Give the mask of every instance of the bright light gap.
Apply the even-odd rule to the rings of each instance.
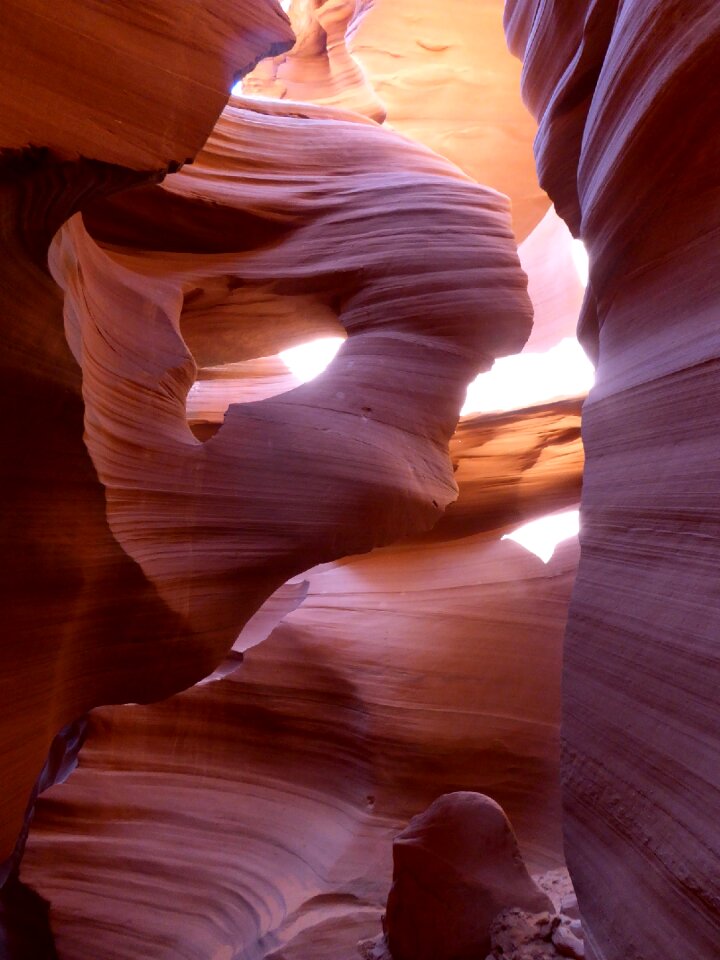
[[[309,382],[321,374],[329,365],[336,355],[344,341],[343,337],[324,337],[290,348],[279,353],[281,359],[291,373],[303,383]]]
[[[564,541],[578,535],[580,527],[579,509],[549,515],[525,524],[511,533],[503,536],[502,540],[512,540],[537,556],[546,564],[550,561],[558,545]]]

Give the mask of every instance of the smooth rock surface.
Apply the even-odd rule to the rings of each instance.
[[[242,95],[270,97],[342,107],[382,123],[386,116],[385,108],[360,64],[352,55],[348,47],[348,34],[352,34],[372,5],[372,0],[292,0],[287,10],[297,40],[291,50],[274,58],[262,61],[253,73],[243,80]]]
[[[376,935],[392,877],[392,838],[413,814],[456,785],[496,795],[513,818],[527,862],[540,869],[562,864],[558,786],[561,639],[577,555],[576,542],[561,546],[547,566],[515,544],[476,536],[438,543],[389,547],[309,572],[309,595],[264,642],[247,651],[240,667],[226,679],[191,689],[157,705],[94,710],[88,740],[73,778],[41,797],[22,871],[23,879],[50,901],[58,949],[71,960],[95,960],[99,951],[115,960],[134,960],[138,951],[157,960],[173,960],[182,943],[188,956],[200,960],[229,943],[241,956],[262,957],[274,951],[302,960],[313,952],[321,924],[330,958],[354,954],[357,940]],[[521,685],[514,683],[522,664],[529,668]]]
[[[508,40],[523,63],[523,94],[541,124],[535,146],[540,181],[574,234],[583,240],[590,256],[590,279],[581,322],[581,339],[598,361],[597,381],[582,414],[587,460],[582,505],[582,556],[568,625],[564,685],[565,847],[591,954],[598,959],[715,957],[720,943],[720,766],[716,699],[720,675],[717,642],[720,619],[716,573],[718,565],[718,421],[720,274],[720,151],[717,65],[720,54],[720,6],[711,0],[695,3],[514,0],[506,5]]]
[[[568,232],[550,211],[516,254],[511,225],[523,237],[547,207],[530,162],[531,119],[514,95],[520,67],[501,45],[501,3],[400,4],[294,1],[291,10],[297,45],[277,4],[70,3],[51,13],[32,1],[10,4],[10,28],[0,43],[8,70],[4,135],[0,188],[3,405],[7,412],[1,595],[4,625],[0,742],[2,852],[13,852],[2,920],[12,960],[53,954],[53,931],[62,960],[341,960],[376,932],[391,876],[390,838],[408,818],[451,789],[492,793],[511,816],[528,863],[539,869],[562,864],[558,778],[561,637],[578,552],[575,540],[562,545],[547,565],[501,536],[523,521],[577,504],[583,460],[579,434],[580,398],[561,390],[536,407],[457,419],[467,380],[526,341],[535,305],[535,350],[554,345],[571,331],[581,288],[568,254]],[[89,739],[74,777],[41,795],[20,877],[15,872],[36,789],[52,736],[90,709]],[[280,367],[277,351],[316,336],[342,335],[346,344],[324,375],[303,387]],[[280,103],[233,99],[194,164],[157,183],[196,154],[225,100],[231,81],[267,55],[252,81],[271,63]],[[416,144],[377,124],[387,109],[397,130],[418,137]]]
[[[10,425],[7,475],[13,506],[3,527],[8,638],[3,755],[12,773],[4,797],[5,852],[11,851],[35,780],[55,731],[100,702],[143,701],[169,695],[211,673],[234,643],[244,623],[290,575],[319,563],[431,526],[456,493],[447,451],[465,384],[494,354],[520,349],[530,330],[530,307],[510,228],[507,201],[473,183],[444,160],[356,117],[308,106],[311,116],[297,117],[293,108],[255,109],[237,104],[228,109],[203,157],[165,186],[141,186],[112,201],[91,196],[131,185],[138,176],[91,163],[58,164],[44,157],[8,170],[15,178],[3,226],[12,252],[3,264],[11,322],[4,359],[8,410],[24,402],[24,414]],[[221,294],[216,305],[227,327],[235,330],[236,359],[256,355],[243,341],[242,306],[237,320],[233,305],[252,289],[313,300],[324,320],[340,313],[351,336],[340,358],[321,380],[277,399],[231,409],[219,434],[206,444],[192,436],[184,399],[194,379],[195,363],[180,334],[185,302],[206,285]],[[26,251],[31,243],[40,259],[52,233],[79,204],[87,209],[88,223],[114,247],[102,250],[77,217],[60,230],[51,250],[52,271],[64,290],[65,342],[60,292]],[[283,344],[282,322],[274,332],[276,349]],[[286,155],[289,138],[296,144],[292,163]],[[139,211],[132,205],[138,195],[148,201]]]
[[[54,735],[97,704],[138,698],[153,672],[158,693],[167,687],[168,663],[183,671],[181,648],[189,632],[115,540],[107,525],[104,493],[83,441],[82,377],[64,336],[62,295],[47,273],[48,248],[58,227],[94,197],[161,178],[168,169],[176,169],[199,149],[227,99],[230,79],[269,53],[293,43],[287,20],[272,0],[249,4],[141,3],[93,4],[77,0],[51,6],[32,0],[11,0],[3,9],[0,133],[0,234],[3,246],[0,280],[3,349],[0,364],[0,401],[7,412],[2,469],[3,515],[0,530],[0,606],[3,622],[3,661],[0,676],[0,758],[3,788],[0,794],[0,864],[11,856]]]
[[[217,659],[261,602],[290,576],[314,564],[364,550],[431,526],[457,494],[446,449],[456,421],[459,399],[469,378],[495,354],[520,349],[530,330],[530,305],[514,248],[505,200],[477,186],[440,158],[373,126],[316,106],[311,117],[295,117],[292,105],[253,107],[250,101],[229,107],[207,147],[188,173],[178,173],[156,190],[156,210],[175,211],[177,216],[158,220],[158,234],[172,226],[172,246],[162,254],[126,246],[105,251],[92,241],[77,218],[58,234],[51,257],[52,271],[66,291],[65,315],[69,339],[84,376],[86,443],[106,492],[110,528],[168,604],[198,633],[198,673]],[[282,396],[229,408],[218,433],[200,444],[187,427],[184,398],[194,378],[194,362],[179,333],[185,291],[200,289],[221,276],[233,301],[249,289],[272,282],[275,294],[317,291],[321,299],[336,289],[337,316],[349,337],[323,376]],[[234,232],[247,225],[247,208],[273,235],[272,244],[232,252]],[[226,250],[203,252],[194,212],[213,223]],[[279,146],[292,130],[294,175],[281,186],[286,159]],[[98,221],[123,208],[123,194],[93,212]],[[152,330],[152,354],[138,358],[133,346]],[[143,243],[143,223],[137,220],[135,242]],[[113,227],[96,227],[108,242]],[[303,439],[309,434],[314,441],[311,455]]]
[[[0,148],[46,147],[64,159],[89,158],[140,170],[159,170],[191,160],[202,146],[228,98],[233,80],[248,72],[260,58],[292,47],[293,35],[286,17],[275,0],[185,0],[181,4],[158,0],[121,0],[111,3],[91,3],[86,0],[66,0],[52,5],[39,0],[5,0],[0,52],[3,82],[0,86]]]
[[[532,151],[535,123],[517,95],[521,69],[506,48],[503,33],[503,0],[346,0],[294,0],[288,11],[300,41],[292,51],[259,65],[243,87],[248,95],[332,103],[387,122],[393,129],[447,157],[474,179],[511,197],[514,229],[519,240],[523,240],[547,212],[549,201],[538,185]]]
[[[473,960],[491,947],[490,927],[495,917],[505,908],[513,906],[535,912],[551,908],[551,901],[533,882],[523,862],[512,827],[501,807],[489,797],[471,792],[458,792],[441,796],[423,813],[414,818],[395,839],[393,846],[393,884],[389,894],[384,924],[387,941],[394,960]]]

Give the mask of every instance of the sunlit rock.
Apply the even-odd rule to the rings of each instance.
[[[347,41],[372,5],[372,0],[289,0],[284,5],[296,36],[296,42],[290,51],[264,61],[232,91],[235,95],[316,103],[347,109],[379,122],[384,122],[386,110],[360,63],[350,52]]]
[[[501,3],[314,2],[96,4],[75,0],[52,11],[31,0],[12,0],[2,40],[5,116],[0,128],[3,329],[2,388],[6,413],[2,537],[3,668],[0,737],[0,840],[0,951],[18,960],[70,960],[338,960],[377,935],[392,874],[391,836],[441,795],[460,790],[488,794],[507,811],[531,871],[561,870],[560,691],[563,633],[579,550],[574,529],[540,558],[512,539],[526,524],[577,509],[583,465],[579,415],[593,373],[573,337],[578,312],[605,268],[592,248],[592,284],[577,270],[578,245],[537,184],[532,156],[533,121],[518,98],[520,66],[503,45]],[[477,404],[460,415],[467,387],[481,371]],[[226,98],[239,79],[246,95]]]

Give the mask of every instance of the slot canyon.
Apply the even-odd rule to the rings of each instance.
[[[713,0],[5,0],[0,45],[0,192],[3,409],[0,724],[0,960],[720,960],[720,4]]]

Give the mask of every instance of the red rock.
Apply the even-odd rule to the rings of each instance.
[[[89,738],[72,779],[41,797],[23,867],[23,879],[51,901],[58,948],[74,960],[94,960],[99,953],[134,960],[139,946],[165,960],[181,945],[196,960],[230,943],[251,954],[270,942],[276,950],[308,950],[319,922],[339,955],[352,956],[357,938],[376,934],[392,877],[391,840],[413,814],[454,784],[496,794],[511,815],[527,862],[539,870],[562,863],[558,786],[561,641],[578,548],[572,542],[559,549],[548,566],[513,543],[475,536],[439,543],[395,545],[305,574],[311,585],[307,598],[265,641],[247,652],[240,668],[224,680],[188,690],[161,704],[93,710]],[[523,683],[515,682],[523,664]]]
[[[247,73],[262,56],[289,48],[294,40],[286,18],[274,0],[187,0],[181,5],[163,1],[125,0],[110,4],[92,4],[84,0],[67,0],[50,6],[40,0],[6,0],[0,50],[4,81],[0,87],[0,148],[46,147],[64,158],[86,157],[139,170],[158,170],[193,158],[209,134],[227,99],[233,79]]]
[[[22,876],[51,902],[50,917],[63,958],[227,958],[237,952],[297,960],[329,958],[375,931],[389,881],[389,836],[411,813],[456,787],[492,792],[512,816],[527,858],[544,866],[561,863],[558,781],[560,643],[577,551],[571,542],[547,566],[499,536],[524,519],[577,502],[582,464],[577,397],[530,410],[456,420],[466,381],[498,355],[520,349],[529,331],[530,307],[503,196],[470,180],[472,174],[511,194],[516,227],[524,235],[546,207],[530,164],[531,121],[513,96],[520,67],[499,44],[501,4],[421,4],[414,13],[400,5],[295,4],[310,20],[291,55],[288,25],[275,4],[121,5],[99,11],[75,0],[53,13],[13,2],[7,38],[4,145],[36,148],[4,156],[0,225],[7,251],[0,270],[4,322],[0,384],[7,412],[2,577],[6,664],[0,722],[2,843],[11,851],[54,732],[98,704],[171,698],[155,705],[96,709],[78,773],[41,799]],[[550,214],[522,248],[543,346],[567,334],[579,293],[561,226]],[[309,104],[232,101],[196,162],[158,186],[156,180],[196,153],[220,110],[233,75],[269,52],[288,84],[378,118],[380,95],[398,129],[444,151],[465,170],[349,110]],[[339,356],[319,380],[295,389],[272,355],[285,346],[339,330],[349,336]],[[328,559],[310,586],[280,587],[292,575]],[[49,940],[45,907],[30,895],[37,924],[34,941]],[[430,530],[460,488],[458,506]],[[346,554],[407,538],[358,558]],[[33,111],[22,110],[29,90],[38,92]],[[46,274],[47,249],[61,293]]]
[[[52,731],[98,703],[161,698],[213,671],[250,615],[291,573],[430,525],[456,493],[446,447],[453,430],[464,384],[494,353],[519,348],[529,330],[529,306],[502,198],[477,187],[444,161],[373,127],[321,111],[308,122],[272,112],[231,109],[218,130],[218,144],[167,189],[155,188],[159,202],[179,200],[180,219],[156,222],[160,250],[164,233],[191,251],[154,255],[130,248],[107,253],[89,238],[78,218],[62,229],[52,249],[53,272],[67,289],[65,314],[70,345],[83,369],[83,385],[61,335],[58,292],[40,270],[22,260],[5,262],[28,317],[17,328],[4,383],[13,404],[25,396],[25,418],[13,439],[18,531],[5,530],[13,561],[4,584],[12,603],[10,660],[14,665],[14,692],[3,700],[12,720],[1,724],[15,775],[4,796],[7,850],[11,849]],[[343,355],[321,381],[247,412],[236,406],[211,444],[200,444],[187,428],[184,395],[193,379],[193,361],[176,330],[185,292],[216,276],[260,286],[270,281],[301,292],[340,284],[344,292],[343,317],[352,334]],[[279,248],[207,253],[193,249],[190,227],[236,217],[240,236],[248,221],[243,208],[255,205],[250,222],[274,224],[281,201],[291,217],[299,196],[314,182],[315,198]],[[267,133],[266,176],[277,176],[287,160],[279,147],[291,127],[301,133],[293,165],[306,169],[302,186],[288,180],[284,199],[252,178],[242,187],[246,156],[258,152],[261,129]],[[345,232],[362,222],[364,234],[338,264],[331,261]],[[215,176],[229,130],[238,134],[226,181]],[[384,170],[373,191],[359,188],[382,154]],[[107,223],[118,204],[96,205],[93,222]],[[247,472],[253,433],[258,439],[254,481]],[[334,173],[329,162],[339,143],[355,145],[338,157]],[[310,424],[317,442],[310,453],[302,439]],[[391,313],[403,274],[406,294]],[[58,582],[58,557],[65,557],[65,581]],[[439,211],[447,216],[447,229],[437,232]],[[65,168],[48,166],[50,184]],[[348,195],[363,207],[341,209]],[[435,230],[431,245],[424,241],[428,222]],[[407,231],[398,228],[403,207],[407,212]],[[383,372],[394,356],[393,381]],[[63,624],[59,640],[48,624]],[[47,354],[37,355],[38,335]]]
[[[519,240],[523,240],[542,218],[549,205],[547,197],[539,187],[531,148],[536,126],[517,94],[520,78],[519,65],[506,49],[502,26],[504,0],[414,0],[410,2],[375,0],[349,39],[349,46],[366,70],[387,111],[387,122],[400,132],[446,156],[476,180],[503,192],[511,198],[514,230]]]
[[[501,807],[488,797],[476,793],[460,792],[441,796],[422,814],[414,818],[396,838],[393,847],[393,884],[388,899],[385,926],[387,941],[394,960],[475,960],[490,948],[490,927],[494,918],[505,908],[515,906],[532,911],[551,909],[551,902],[532,881],[522,860],[512,828]]]
[[[480,183],[485,183],[511,197],[514,231],[523,240],[541,219],[549,206],[545,193],[539,189],[532,152],[535,124],[517,95],[521,68],[507,50],[503,34],[503,0],[414,0],[410,3],[399,0],[325,0],[293,0],[289,14],[300,41],[294,50],[269,62],[262,62],[247,82],[247,92],[272,97],[329,102],[380,119],[385,116],[393,129],[443,155]],[[332,13],[334,22],[332,39],[321,28]],[[348,24],[345,38],[337,35],[338,24]]]
[[[714,439],[718,428],[717,316],[720,309],[720,270],[716,238],[720,228],[717,64],[720,53],[720,7],[710,0],[686,5],[657,1],[620,3],[514,0],[505,8],[509,41],[523,61],[523,93],[539,121],[536,151],[540,181],[575,235],[583,239],[590,256],[590,281],[581,319],[581,339],[598,361],[598,381],[583,409],[583,430],[587,459],[582,505],[583,539],[582,556],[568,624],[564,687],[565,847],[591,954],[597,958],[716,956],[720,939],[720,835],[717,829],[720,764],[712,720],[718,680],[716,647],[720,612],[717,597],[718,466]]]
[[[294,47],[288,52],[262,62],[243,82],[243,94],[270,97],[334,106],[353,111],[382,123],[386,115],[385,108],[361,66],[348,50],[347,35],[353,33],[371,5],[370,0],[293,0],[289,7],[290,22],[297,38]]]
[[[191,172],[178,174],[167,187],[139,188],[148,203],[142,218],[122,224],[123,201],[95,203],[88,220],[108,238],[117,213],[127,246],[107,253],[90,238],[77,217],[59,232],[51,254],[53,274],[67,291],[64,308],[68,342],[82,370],[82,383],[62,334],[59,291],[28,259],[5,260],[14,300],[4,379],[10,406],[24,397],[24,419],[10,443],[17,529],[5,529],[5,545],[13,559],[4,583],[12,603],[9,658],[20,681],[4,702],[12,718],[1,726],[17,777],[7,788],[6,849],[9,853],[52,732],[97,703],[161,698],[212,672],[262,601],[296,571],[430,526],[456,494],[447,449],[465,383],[495,354],[520,348],[530,329],[530,307],[513,243],[506,200],[476,186],[443,159],[377,128],[317,107],[312,120],[293,117],[293,109],[232,107]],[[342,290],[340,310],[351,337],[333,367],[321,380],[250,408],[235,405],[212,443],[198,443],[186,424],[185,395],[194,378],[194,362],[178,331],[185,294],[219,278],[227,291],[273,286],[273,297],[312,297],[327,312],[328,291]],[[47,164],[35,176],[37,198],[62,188],[68,199],[44,212],[39,198],[31,237],[39,256],[51,230],[93,193],[132,183],[134,175],[96,166]],[[9,242],[27,245],[28,226],[8,220]],[[287,137],[297,131],[292,166],[296,177],[287,179]],[[365,180],[381,158],[383,170],[370,189]],[[216,244],[205,254],[202,223]],[[132,240],[154,246],[156,253],[129,245]],[[304,438],[310,428],[315,441],[310,452]],[[62,624],[59,639],[48,625]]]
[[[1,44],[3,81],[0,96],[0,223],[4,252],[0,273],[3,338],[1,389],[4,409],[16,411],[5,429],[3,468],[2,574],[0,589],[4,635],[0,750],[3,765],[0,828],[0,862],[12,851],[33,788],[55,733],[97,703],[139,698],[150,674],[155,676],[156,693],[188,669],[180,650],[189,633],[113,537],[106,522],[104,493],[83,443],[82,380],[63,333],[62,296],[46,271],[47,249],[57,228],[92,197],[154,179],[181,165],[199,149],[226,101],[230,78],[273,50],[293,41],[285,18],[271,1],[241,5],[141,3],[93,5],[77,0],[49,7],[34,0],[11,0],[5,7]]]
[[[52,261],[54,275],[65,288],[68,336],[84,373],[87,445],[106,491],[110,528],[168,603],[202,634],[204,662],[217,657],[263,599],[289,576],[315,563],[368,548],[430,525],[455,494],[445,446],[452,433],[463,386],[488,354],[519,348],[527,334],[529,307],[501,200],[474,185],[439,158],[375,128],[317,111],[317,119],[297,121],[280,105],[271,112],[229,107],[215,136],[189,173],[177,174],[158,197],[182,198],[186,230],[197,207],[207,215],[238,210],[238,230],[245,224],[245,206],[276,221],[284,205],[293,229],[270,247],[218,255],[191,250],[154,257],[132,249],[105,254],[75,221],[58,235]],[[324,376],[289,393],[248,406],[232,405],[212,443],[199,444],[187,430],[184,399],[194,374],[193,360],[178,334],[183,289],[198,289],[206,277],[224,276],[233,290],[268,284],[293,292],[342,284],[340,319],[350,336]],[[294,172],[306,195],[314,182],[317,203],[298,221],[296,180],[263,191],[262,178],[276,179],[286,160],[275,145],[294,130]],[[362,213],[362,230],[337,260],[331,259],[347,227]],[[265,136],[265,172],[246,176],[246,151],[256,154]],[[154,351],[140,362],[133,359],[133,345],[147,335],[150,316]],[[501,230],[504,217],[507,240],[493,239],[496,259],[482,267],[489,249],[484,232]],[[301,438],[309,431],[315,440],[311,463]],[[359,190],[381,156],[383,173]],[[483,285],[483,269],[492,270],[493,284]],[[217,162],[227,164],[225,177],[217,177]],[[440,210],[447,227],[436,230]],[[398,456],[407,466],[395,473]],[[123,204],[120,197],[102,215]],[[182,237],[174,223],[175,246]],[[384,373],[393,364],[392,382]],[[121,326],[117,318],[131,310]]]

